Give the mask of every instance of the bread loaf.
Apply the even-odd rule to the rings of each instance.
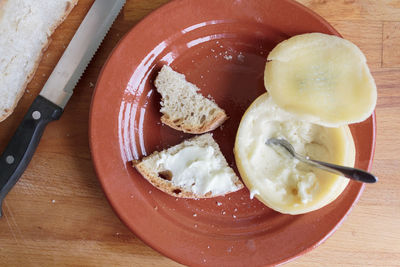
[[[78,0],[1,0],[0,3],[0,122],[12,113],[17,103],[21,97],[28,83],[32,78],[44,51],[47,47],[49,43],[50,37],[56,28],[65,18],[76,4]]]
[[[151,155],[142,159],[139,163],[134,163],[134,167],[153,185],[163,191],[175,197],[194,198],[209,198],[224,195],[242,189],[243,185],[232,169],[228,165],[216,142],[214,140],[211,134],[202,134],[163,151],[159,152],[155,152]]]
[[[184,75],[174,71],[171,67],[164,65],[158,75],[155,81],[155,86],[162,97],[160,110],[163,114],[160,121],[173,128],[188,133],[192,133],[196,134],[203,133],[213,130],[220,126],[227,118],[224,110],[218,107],[215,102],[205,97],[199,93],[199,88],[186,80]]]

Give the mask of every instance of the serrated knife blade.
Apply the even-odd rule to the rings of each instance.
[[[73,90],[88,64],[95,53],[124,4],[126,0],[95,0],[71,41],[44,86],[39,95],[34,100],[25,116],[3,152],[0,156],[0,216],[2,215],[1,208],[3,199],[15,184],[23,173],[28,165],[38,144],[46,126],[50,122],[59,119],[65,106],[72,95]]]
[[[62,108],[64,108],[69,99],[73,95],[73,90],[85,69],[98,48],[125,2],[125,0],[96,0],[90,9],[53,71],[39,94]]]

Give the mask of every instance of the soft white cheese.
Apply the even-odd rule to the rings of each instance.
[[[168,170],[172,173],[172,177],[171,181],[175,186],[179,186],[198,195],[203,195],[210,192],[214,195],[224,194],[238,189],[231,178],[232,174],[230,169],[225,167],[223,163],[215,154],[214,148],[210,146],[206,147],[202,147],[193,145],[184,148],[173,155],[162,152],[160,158],[157,162],[157,167],[162,165],[164,169]]]
[[[277,200],[281,201],[295,197],[302,203],[306,203],[312,200],[313,191],[317,188],[317,180],[312,168],[309,167],[290,156],[282,147],[276,146],[268,146],[265,143],[268,138],[283,138],[289,141],[295,148],[300,153],[304,155],[313,154],[321,154],[328,152],[324,158],[329,157],[329,152],[323,142],[314,142],[323,137],[324,131],[324,127],[309,123],[296,120],[292,115],[284,111],[275,105],[269,97],[266,103],[253,110],[247,115],[250,119],[243,123],[248,124],[245,128],[246,130],[240,138],[243,143],[243,148],[247,156],[244,161],[248,166],[249,174],[266,188],[271,188],[270,195],[274,195]],[[312,146],[307,145],[313,143]]]
[[[240,124],[235,145],[235,158],[244,182],[251,192],[251,197],[255,196],[269,206],[279,211],[294,214],[319,208],[327,200],[332,200],[336,197],[330,197],[331,192],[341,192],[347,184],[348,180],[337,175],[314,168],[293,158],[283,147],[264,144],[270,138],[283,138],[290,142],[298,153],[311,158],[334,163],[351,165],[354,160],[354,153],[349,157],[353,159],[346,163],[349,144],[352,144],[351,135],[348,128],[329,128],[304,121],[299,121],[296,117],[277,106],[268,95],[264,94],[257,99],[246,112]],[[338,186],[341,190],[335,190]]]

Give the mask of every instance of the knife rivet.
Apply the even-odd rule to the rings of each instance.
[[[41,115],[42,114],[38,111],[34,111],[32,114],[32,118],[35,120],[36,120],[40,119]]]
[[[12,155],[8,155],[6,158],[6,163],[11,165],[12,164],[13,164],[15,160],[13,156]]]

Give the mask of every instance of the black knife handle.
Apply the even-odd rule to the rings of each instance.
[[[63,111],[63,109],[43,97],[39,95],[35,99],[4,151],[0,156],[0,218],[2,215],[1,208],[2,202],[6,195],[16,183],[27,167],[40,140],[46,126],[51,121],[59,119]]]

